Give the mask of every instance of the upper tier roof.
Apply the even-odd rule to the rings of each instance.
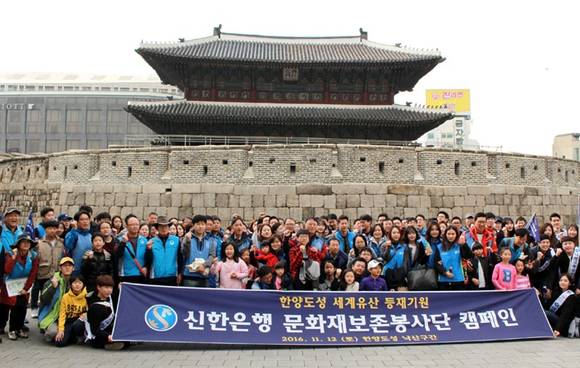
[[[396,45],[386,45],[368,41],[365,36],[328,37],[282,37],[236,34],[217,32],[215,35],[203,38],[165,43],[142,43],[136,51],[144,57],[151,56],[162,56],[204,61],[224,61],[293,64],[325,64],[332,63],[367,64],[402,63],[418,61],[433,61],[437,63],[444,60],[438,50],[426,50],[407,48]]]

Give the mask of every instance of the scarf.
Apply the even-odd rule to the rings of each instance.
[[[569,264],[569,266],[568,273],[573,277],[575,276],[578,265],[580,258],[580,247],[575,247],[574,252]]]
[[[482,234],[482,238],[481,243],[483,247],[483,255],[486,256],[488,255],[488,247],[491,247],[491,251],[494,253],[497,253],[497,245],[495,239],[495,233],[492,229],[485,228]],[[478,241],[478,235],[477,230],[474,225],[470,230],[470,235],[474,241]]]
[[[545,254],[543,259],[544,263],[538,268],[538,272],[542,272],[546,270],[550,265],[551,261],[547,259],[547,255],[549,254],[551,259],[553,256],[554,258],[555,252],[553,248],[550,248],[548,252]]]
[[[111,297],[109,297],[107,301],[101,301],[93,303],[107,307],[111,309],[111,313],[107,318],[100,322],[99,327],[101,330],[105,330],[113,321],[115,316]],[[85,342],[91,340],[95,338],[91,330],[90,325],[87,318],[85,322],[86,338]]]
[[[570,296],[574,295],[574,291],[568,290],[564,292],[553,302],[549,309],[550,312],[556,313],[564,303],[567,299]]]

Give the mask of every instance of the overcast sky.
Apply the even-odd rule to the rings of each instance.
[[[3,15],[0,25],[0,72],[60,72],[147,75],[155,73],[134,51],[141,41],[174,41],[181,37],[188,39],[211,35],[214,25],[223,24],[223,32],[292,36],[316,36],[357,35],[360,26],[369,32],[369,40],[387,44],[401,43],[413,47],[439,49],[447,60],[418,82],[413,92],[397,94],[396,103],[425,103],[425,90],[433,88],[467,88],[471,89],[473,128],[471,138],[477,139],[483,145],[502,146],[505,151],[550,155],[553,137],[558,134],[580,131],[580,118],[577,110],[580,81],[579,69],[580,3],[572,1],[479,1],[399,1],[203,1],[131,1],[127,0],[71,1],[20,1],[4,1],[0,9]]]

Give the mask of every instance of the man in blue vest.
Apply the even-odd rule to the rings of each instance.
[[[15,244],[19,236],[23,234],[23,228],[19,225],[21,213],[17,208],[11,207],[5,211],[3,223],[0,231],[0,235],[1,245],[6,255],[13,256],[12,245]]]
[[[41,223],[40,223],[35,227],[34,231],[34,235],[35,239],[40,239],[44,238],[45,234],[46,234],[44,224],[45,224],[50,221],[55,220],[55,216],[54,209],[50,207],[44,207],[40,212],[41,219]]]
[[[202,215],[194,215],[192,222],[193,222],[192,231],[187,233],[184,238],[183,245],[183,258],[184,262],[183,273],[184,286],[197,287],[208,287],[209,270],[216,255],[216,239],[210,232],[206,232],[206,217]]]
[[[148,241],[145,256],[146,267],[150,270],[150,278],[149,282],[156,285],[175,286],[181,284],[181,277],[183,260],[179,238],[174,235],[170,235],[169,230],[170,221],[164,216],[159,216],[156,224],[158,235]]]
[[[134,214],[128,214],[125,219],[127,231],[122,237],[116,250],[116,257],[118,261],[117,270],[118,268],[118,282],[146,283],[147,279],[147,269],[145,266],[145,256],[148,240],[143,236],[139,235],[140,221]]]
[[[73,276],[80,274],[80,272],[83,256],[87,251],[92,250],[91,218],[89,213],[85,211],[79,211],[73,216],[76,223],[76,227],[66,234],[65,241],[65,248],[67,255],[74,260],[74,267]]]

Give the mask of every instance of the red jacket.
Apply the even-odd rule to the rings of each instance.
[[[5,260],[4,271],[5,275],[10,274],[17,262],[25,265],[26,261],[26,257],[22,258],[19,253],[15,253],[17,254],[16,258],[11,256],[7,256]],[[23,288],[29,292],[31,288],[36,279],[36,277],[38,270],[39,261],[38,257],[34,257],[32,263],[32,267],[25,284]],[[2,285],[2,289],[0,293],[0,303],[5,305],[14,306],[16,303],[17,296],[9,297],[9,296],[5,285]],[[28,300],[28,293],[26,297]]]
[[[497,253],[496,235],[494,230],[492,229],[485,228],[483,232],[483,236],[481,242],[483,246],[483,255],[486,256],[488,255],[488,246],[490,246],[493,253]],[[478,241],[477,231],[475,225],[470,229],[469,234],[474,241]]]
[[[290,248],[289,254],[290,260],[290,275],[293,280],[297,279],[301,268],[303,259],[301,250],[297,240],[292,238],[289,242]],[[324,245],[320,252],[315,247],[308,245],[307,248],[307,254],[310,259],[317,262],[321,263],[324,259],[326,255],[328,247]]]
[[[265,264],[273,269],[278,262],[279,260],[276,254],[270,252],[267,254],[265,254],[261,251],[256,249],[255,254],[255,259],[260,262]]]

